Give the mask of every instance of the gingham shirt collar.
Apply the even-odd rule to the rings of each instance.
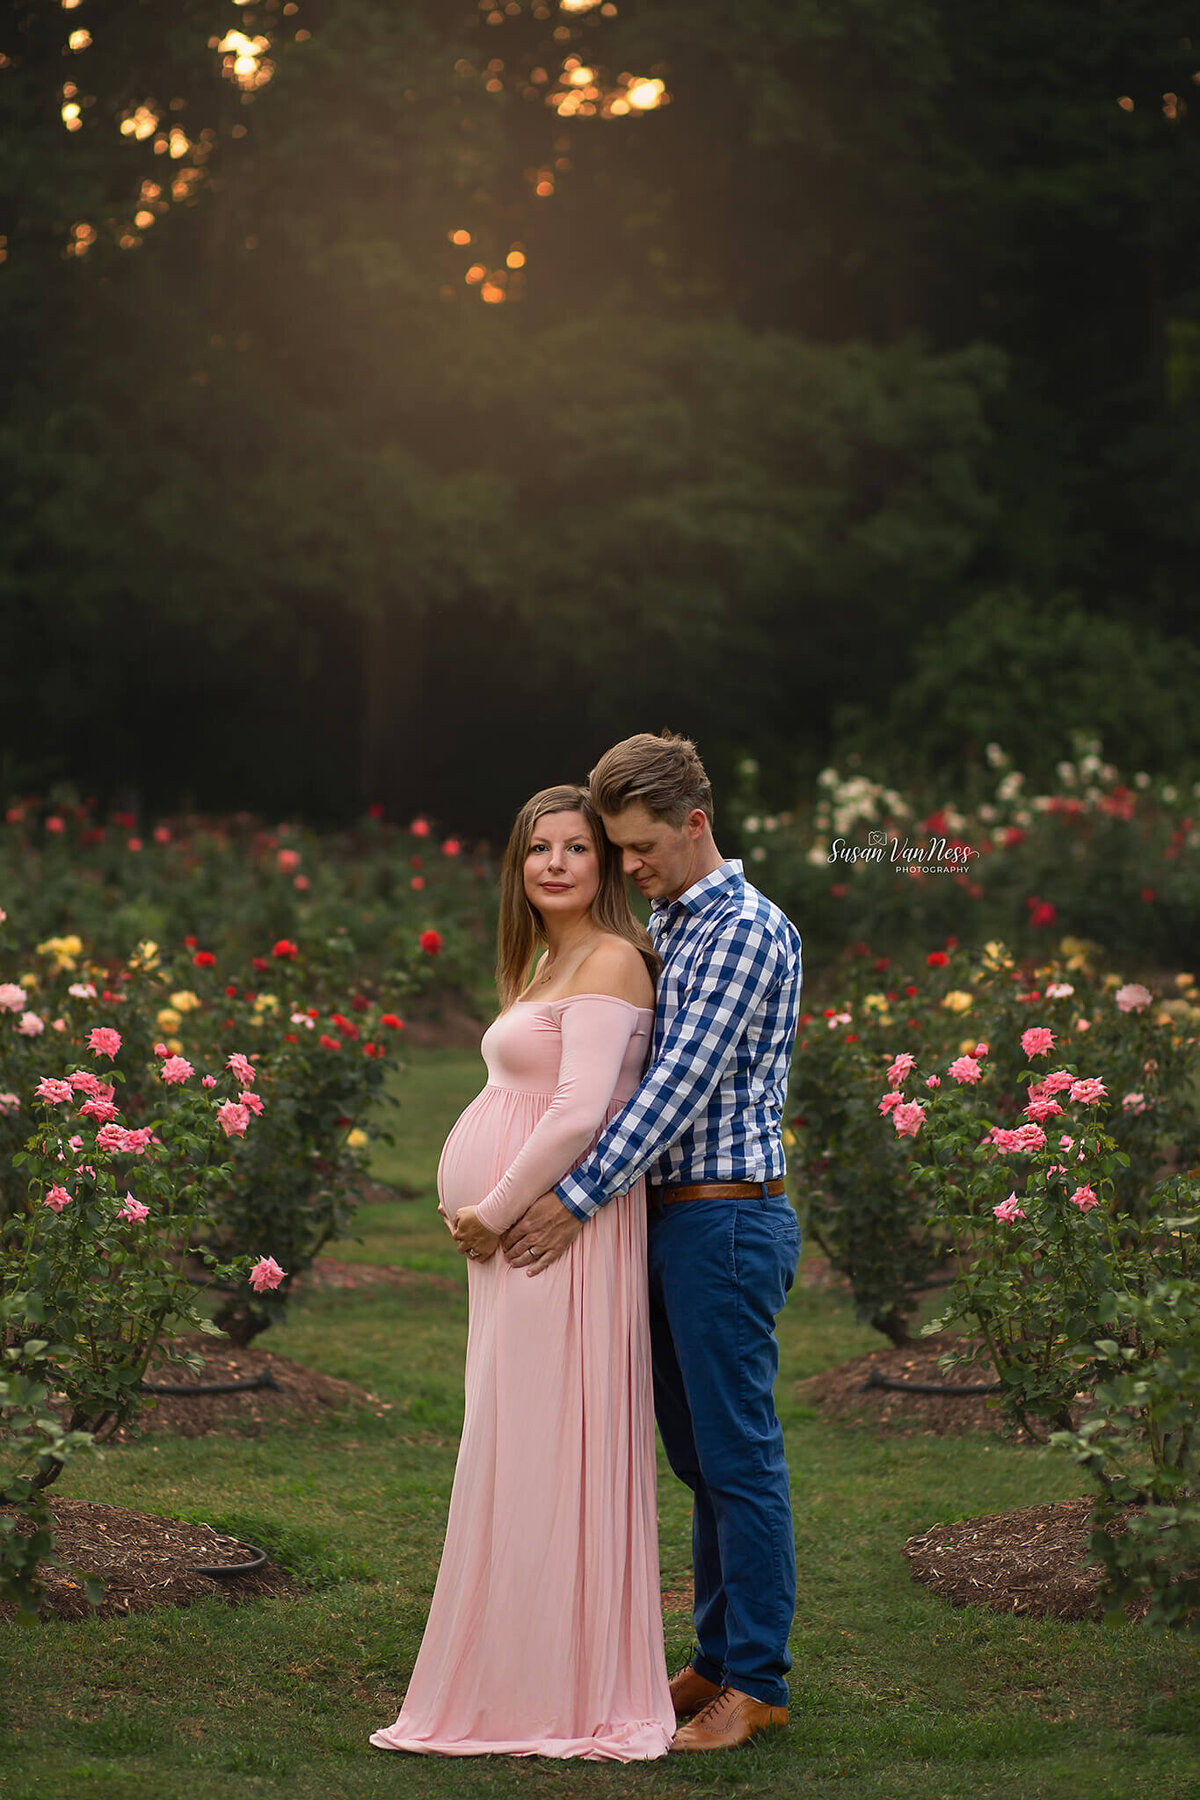
[[[724,898],[744,885],[744,871],[742,861],[728,858],[715,870],[701,878],[674,900],[656,899],[651,902],[651,910],[664,927],[672,923],[683,909],[695,917],[710,910]]]

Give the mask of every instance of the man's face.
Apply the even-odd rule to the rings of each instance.
[[[640,803],[635,803],[616,813],[601,814],[606,835],[621,851],[624,872],[648,899],[675,899],[693,884],[699,849],[707,821],[703,811],[697,808],[678,827],[656,818]]]

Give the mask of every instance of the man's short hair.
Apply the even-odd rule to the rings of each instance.
[[[678,828],[693,809],[702,809],[711,825],[713,818],[711,786],[692,740],[665,730],[659,735],[641,732],[609,748],[589,774],[589,790],[593,804],[600,813],[615,814],[634,804],[641,804],[652,816]]]

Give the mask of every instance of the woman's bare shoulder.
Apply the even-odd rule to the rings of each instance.
[[[654,989],[645,960],[634,944],[614,934],[606,934],[577,968],[571,982],[571,993],[597,993],[623,999],[636,1006],[652,1008],[654,1004]]]

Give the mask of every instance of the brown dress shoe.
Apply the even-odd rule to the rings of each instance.
[[[689,1662],[670,1680],[669,1689],[677,1718],[690,1718],[718,1696],[722,1690],[720,1686],[697,1673]]]
[[[786,1707],[772,1706],[731,1687],[725,1687],[687,1723],[678,1729],[671,1745],[671,1751],[708,1751],[736,1747],[764,1729],[787,1727],[788,1711]]]

